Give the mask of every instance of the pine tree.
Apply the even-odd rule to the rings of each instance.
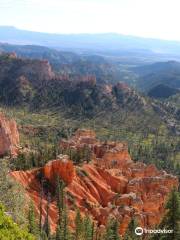
[[[44,230],[48,238],[49,238],[50,234],[50,230],[49,217],[49,207],[50,199],[50,195],[48,194],[47,208],[46,211],[46,217],[44,225]]]
[[[61,240],[61,229],[59,224],[57,225],[56,234],[56,240]]]
[[[38,231],[37,227],[35,214],[34,207],[33,203],[31,202],[29,207],[28,218],[28,229],[29,233],[30,233],[36,236],[38,235]]]
[[[57,181],[57,203],[59,214],[59,218],[56,233],[56,240],[69,240],[70,234],[68,227],[68,214],[67,207],[65,203],[65,191],[64,193],[65,183],[63,181],[58,178]]]
[[[83,221],[79,210],[78,208],[76,212],[75,225],[75,240],[81,240],[81,239],[83,235]]]
[[[93,221],[92,224],[92,229],[90,230],[92,230],[91,234],[92,238],[92,240],[94,239],[95,231],[95,225]]]
[[[84,229],[83,230],[84,234],[82,235],[84,235],[84,239],[87,240],[93,240],[94,227],[92,222],[89,216],[85,216],[85,218],[83,220],[83,225]]]
[[[108,223],[105,235],[105,240],[120,240],[120,237],[118,232],[119,230],[119,225],[117,220],[115,219],[110,219]]]
[[[112,229],[113,235],[112,236],[112,240],[120,240],[119,231],[119,224],[117,220],[114,220],[112,224]]]
[[[59,216],[59,220],[61,216],[61,212],[63,211],[64,207],[65,203],[64,205],[64,196],[65,198],[64,193],[65,184],[59,177],[58,175],[57,180],[57,201]]]
[[[48,240],[48,238],[46,232],[42,230],[41,234],[40,235],[40,240]]]
[[[89,147],[87,146],[83,147],[86,149],[84,149],[85,153],[84,152],[85,157],[84,155],[86,161],[87,161],[88,164],[91,160],[91,151]]]
[[[68,226],[68,216],[67,211],[65,206],[61,213],[61,217],[60,222],[57,226],[56,235],[56,240],[69,240],[70,238],[70,234]]]
[[[70,235],[70,234],[68,226],[68,214],[66,206],[65,206],[62,214],[63,224],[63,231],[64,229],[63,234],[64,240],[68,240]]]
[[[111,239],[112,233],[111,225],[111,221],[109,219],[107,226],[106,227],[105,240],[107,240]]]
[[[171,193],[168,201],[166,205],[167,212],[162,222],[162,226],[163,224],[165,228],[166,226],[166,229],[173,230],[173,233],[171,234],[165,234],[167,235],[165,239],[169,239],[174,240],[180,239],[180,201],[179,194],[174,188]]]
[[[154,240],[158,239],[169,240],[179,240],[180,238],[180,200],[179,193],[175,190],[177,189],[173,189],[171,193],[168,202],[167,200],[166,209],[167,211],[163,219],[158,228],[160,229],[173,230],[172,235],[171,233],[163,234],[155,234],[152,239]]]
[[[132,218],[130,222],[126,231],[126,233],[124,237],[124,240],[133,240],[140,239],[139,236],[138,237],[135,233],[135,230],[138,225],[136,219]]]
[[[39,231],[41,235],[42,229],[42,205],[43,191],[43,185],[41,181],[41,188],[40,197],[39,210],[40,208],[39,212],[40,210],[39,217]]]

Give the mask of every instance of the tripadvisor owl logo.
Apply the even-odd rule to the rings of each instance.
[[[144,228],[144,229],[141,227],[137,227],[135,230],[135,234],[139,236],[143,235],[144,234],[172,234],[173,232],[173,230],[163,229],[148,229]]]
[[[143,228],[139,227],[138,226],[135,230],[135,234],[139,236],[141,236],[143,233]]]

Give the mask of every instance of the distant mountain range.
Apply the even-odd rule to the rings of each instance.
[[[158,62],[153,64],[137,67],[132,70],[132,71],[138,75],[138,79],[136,83],[137,87],[142,90],[146,92],[155,87],[161,85],[159,86],[165,85],[169,87],[170,88],[180,89],[180,63],[175,61],[169,61],[167,62]]]
[[[39,45],[51,47],[59,49],[66,49],[70,50],[75,49],[80,51],[82,50],[111,51],[117,51],[121,50],[125,51],[130,50],[128,51],[139,52],[149,54],[156,53],[171,54],[180,55],[180,42],[154,39],[143,38],[139,37],[129,36],[113,33],[95,34],[55,34],[35,32],[25,30],[21,30],[14,27],[4,26],[0,26],[0,42],[5,42],[13,44],[18,44]]]
[[[4,43],[0,43],[0,52],[5,53],[10,53],[15,52],[18,57],[34,60],[34,59],[45,60],[49,61],[53,71],[57,74],[63,75],[70,80],[78,80],[86,76],[95,76],[98,84],[100,83],[113,84],[119,82],[119,81],[124,82],[148,94],[152,97],[168,97],[178,92],[180,88],[180,62],[174,61],[167,61],[151,63],[144,62],[144,64],[137,64],[137,66],[127,64],[127,59],[133,59],[133,57],[137,57],[137,53],[126,55],[126,60],[123,60],[123,54],[116,62],[109,57],[91,53],[87,54],[79,54],[68,51],[60,51],[52,48],[34,45],[15,45]]]

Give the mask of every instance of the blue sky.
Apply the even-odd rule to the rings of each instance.
[[[43,32],[64,33],[92,33],[113,32],[131,35],[156,38],[180,40],[180,13],[180,0],[0,0],[0,25],[8,25],[30,30]]]

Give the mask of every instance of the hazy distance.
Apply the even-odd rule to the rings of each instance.
[[[171,40],[180,40],[180,31],[178,31],[177,25],[180,21],[179,9],[180,9],[180,0],[37,0],[0,0],[0,26],[14,26],[21,29],[40,32],[57,33],[105,33],[110,32],[143,37],[164,39]]]

